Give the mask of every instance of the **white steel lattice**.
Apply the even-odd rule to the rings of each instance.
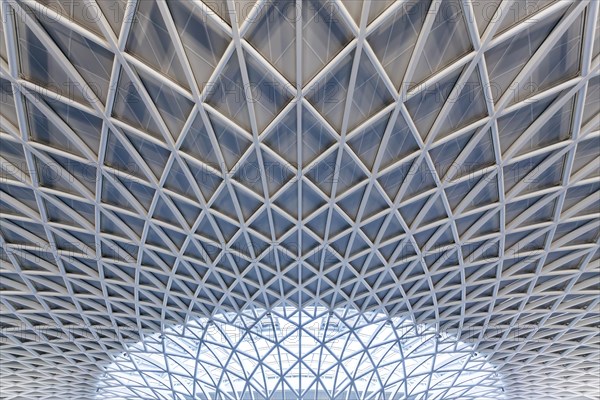
[[[594,399],[600,397],[599,269],[600,101],[598,1],[561,0],[291,1],[2,0],[0,63],[0,209],[1,397],[11,399],[94,399],[101,373],[130,347],[158,333],[199,318],[281,307],[344,309],[404,319],[462,340],[498,370],[509,399]]]
[[[184,326],[178,326],[129,348],[126,354],[109,366],[101,381],[98,395],[99,399],[148,398],[251,399],[397,399],[453,398],[468,399],[501,399],[504,393],[494,367],[468,345],[436,334],[434,330],[416,326],[408,321],[375,313],[359,314],[347,310],[330,312],[325,309],[312,307],[303,311],[290,307],[276,309],[268,313],[264,311],[219,315],[215,318],[195,320]]]

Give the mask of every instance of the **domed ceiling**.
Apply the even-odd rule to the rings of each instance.
[[[600,194],[600,33],[597,1],[458,1],[184,1],[4,0],[0,38],[0,211],[1,397],[8,399],[92,399],[116,381],[104,377],[142,348],[190,324],[215,318],[231,322],[248,315],[308,313],[311,319],[338,310],[426,327],[425,331],[453,338],[455,351],[469,350],[497,373],[508,399],[596,399],[600,394]],[[407,383],[397,399],[464,399],[451,390],[436,390],[433,366],[427,388],[410,397]],[[183,399],[173,390],[164,395],[151,389],[130,398]],[[223,398],[244,398],[217,386]],[[370,390],[355,390],[356,398],[369,398]],[[291,388],[292,397],[314,395]]]

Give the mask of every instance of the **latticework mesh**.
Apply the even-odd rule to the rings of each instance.
[[[406,319],[461,340],[497,368],[509,399],[595,399],[600,395],[599,272],[600,101],[598,1],[299,1],[185,1],[3,0],[0,48],[0,167],[0,235],[2,328],[0,397],[10,399],[86,399],[95,397],[99,376],[129,347],[157,333],[199,318],[254,309],[319,306],[330,310],[349,309]]]

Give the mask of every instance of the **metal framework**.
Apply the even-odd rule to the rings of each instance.
[[[192,321],[184,326],[171,327],[163,334],[156,334],[145,341],[129,348],[128,352],[109,366],[99,385],[98,399],[156,398],[165,399],[288,399],[311,398],[324,399],[347,398],[355,399],[432,398],[488,399],[505,398],[501,383],[494,368],[470,346],[447,337],[440,337],[434,330],[416,326],[409,321],[375,313],[360,314],[346,310],[329,311],[323,308],[311,307],[301,310],[291,307],[223,315]]]
[[[403,1],[190,1],[2,0],[0,63],[0,212],[2,333],[0,390],[2,398],[93,398],[102,372],[138,343],[156,342],[156,334],[201,318],[229,318],[243,313],[321,307],[403,319],[466,342],[500,373],[509,399],[598,398],[599,363],[600,129],[599,1],[477,1],[461,0]]]

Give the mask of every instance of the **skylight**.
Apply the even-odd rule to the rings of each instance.
[[[160,334],[153,335],[130,347],[108,367],[99,385],[99,398],[107,399],[336,399],[501,399],[503,392],[500,379],[491,365],[469,345],[401,318],[390,318],[380,313],[359,313],[339,310],[332,312],[316,307],[305,310],[287,307],[268,312],[261,310],[238,314],[228,313],[192,321],[186,325],[173,327]]]

